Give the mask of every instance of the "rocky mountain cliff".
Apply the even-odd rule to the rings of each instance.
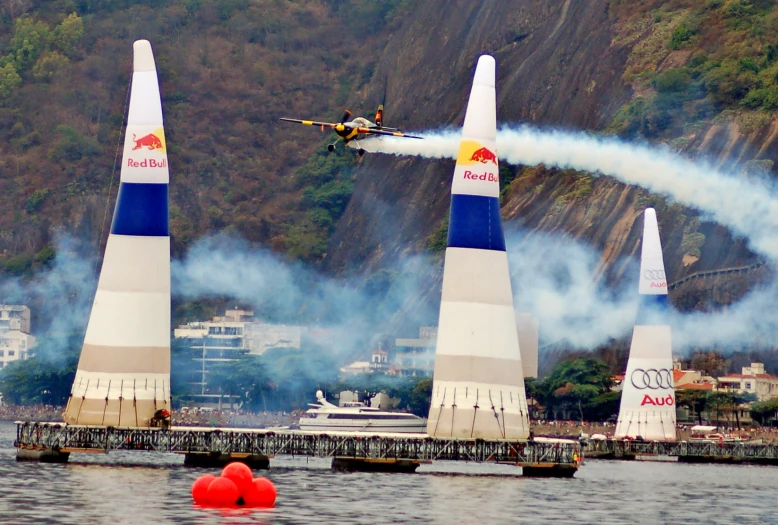
[[[498,62],[498,120],[504,124],[527,123],[571,129],[603,130],[609,127],[621,108],[645,93],[646,88],[626,74],[642,51],[663,28],[659,22],[635,33],[634,22],[617,2],[554,0],[546,2],[475,2],[461,1],[427,1],[391,38],[373,78],[388,78],[392,116],[411,130],[461,125],[475,59],[481,53],[491,53]],[[519,167],[503,201],[503,217],[538,233],[562,232],[596,246],[602,253],[601,277],[619,278],[619,260],[639,254],[642,210],[649,204],[658,208],[669,282],[703,271],[748,266],[750,270],[720,277],[712,275],[679,283],[670,295],[682,309],[709,308],[732,302],[766,276],[759,257],[749,251],[746,240],[734,237],[719,225],[700,220],[698,212],[607,178],[592,178],[585,174],[538,167]],[[326,263],[333,272],[390,259],[411,247],[422,248],[428,235],[447,217],[452,161],[371,156],[360,167],[353,197],[332,238]],[[750,129],[739,124],[738,114],[723,118],[703,120],[673,143],[685,156],[715,159],[720,165],[776,158],[776,124],[770,120]],[[655,76],[686,62],[691,53],[659,48],[648,67]],[[659,141],[668,142],[674,137],[669,133]],[[587,186],[585,192],[576,192],[582,182]],[[659,18],[655,11],[645,11],[652,17]]]
[[[501,123],[595,131],[665,145],[689,157],[704,156],[771,176],[778,130],[772,111],[778,110],[778,48],[770,39],[778,28],[778,8],[764,0],[583,0],[511,1],[433,0],[240,0],[188,1],[21,0],[0,5],[0,186],[4,205],[0,211],[0,271],[25,277],[49,265],[55,254],[53,232],[66,230],[92,243],[95,253],[104,239],[117,176],[116,147],[121,135],[132,40],[145,37],[153,42],[160,74],[171,162],[171,227],[176,257],[206,233],[225,231],[340,276],[368,272],[392,264],[403,254],[429,251],[431,239],[445,227],[453,162],[369,154],[360,161],[350,152],[328,156],[322,147],[330,137],[311,129],[278,123],[278,116],[337,119],[345,106],[366,116],[379,102],[386,102],[386,123],[414,131],[460,126],[476,60],[482,52],[494,55],[498,65],[498,118]],[[503,217],[541,236],[558,231],[596,247],[602,254],[598,277],[608,282],[622,277],[625,259],[638,253],[640,227],[636,219],[648,204],[658,209],[669,281],[678,283],[671,297],[683,309],[710,308],[731,303],[768,275],[763,261],[723,227],[704,221],[697,211],[607,178],[541,166],[504,166]],[[738,272],[682,279],[725,268],[739,268]],[[434,281],[419,300],[434,300]]]

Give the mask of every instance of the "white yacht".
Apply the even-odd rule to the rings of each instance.
[[[311,408],[300,419],[299,425],[301,431],[334,432],[371,432],[394,433],[422,433],[426,432],[427,419],[408,413],[383,411],[357,402],[348,402],[341,406],[334,405],[326,400],[321,390],[317,390],[316,395],[318,403],[310,403]]]

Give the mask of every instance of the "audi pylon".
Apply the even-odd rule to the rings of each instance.
[[[640,268],[638,312],[633,332],[627,369],[623,383],[621,402],[615,434],[616,439],[642,439],[650,441],[676,441],[676,409],[672,361],[671,331],[667,318],[668,303],[666,279],[656,213],[652,207],[644,211],[644,227]]]

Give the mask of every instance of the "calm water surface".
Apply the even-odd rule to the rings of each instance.
[[[778,523],[778,467],[689,465],[670,463],[587,461],[573,479],[527,479],[509,475],[516,470],[507,466],[443,462],[422,466],[416,474],[342,473],[330,471],[329,460],[279,457],[271,460],[271,469],[262,473],[276,483],[278,498],[275,509],[224,512],[192,506],[190,485],[202,474],[219,470],[183,468],[183,457],[172,454],[134,453],[112,453],[108,455],[72,454],[68,464],[16,463],[13,445],[15,425],[0,421],[0,523],[17,524],[233,524],[254,523],[263,524],[316,523],[353,524],[416,523],[445,524],[557,523],[586,524],[679,524],[700,523],[725,524]]]

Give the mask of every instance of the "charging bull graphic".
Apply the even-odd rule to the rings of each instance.
[[[136,135],[133,133],[133,141],[135,142],[135,146],[131,149],[136,150],[146,147],[150,150],[161,149],[163,148],[162,141],[155,134],[151,133],[144,136],[139,139],[136,139]]]
[[[497,160],[495,153],[484,146],[473,153],[469,160],[475,162],[485,163],[490,162],[496,164]]]

